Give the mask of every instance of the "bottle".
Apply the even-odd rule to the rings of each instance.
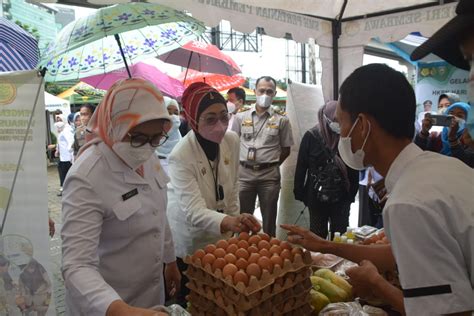
[[[348,238],[346,237],[348,236],[341,236],[341,243],[347,243]]]
[[[354,239],[355,235],[354,234],[354,229],[350,227],[347,227],[346,235],[348,239]]]
[[[334,237],[333,241],[339,243],[341,242],[341,239],[340,232],[336,232],[334,233]]]
[[[348,239],[347,242],[349,244],[354,244],[354,240],[352,239]]]

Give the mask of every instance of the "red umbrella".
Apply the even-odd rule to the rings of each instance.
[[[230,76],[240,73],[241,71],[239,67],[232,58],[220,51],[216,46],[202,42],[196,41],[191,41],[183,46],[164,54],[158,57],[164,62],[203,72],[219,74]]]
[[[184,83],[185,88],[195,82],[204,82],[215,88],[219,91],[227,90],[234,87],[239,87],[245,82],[245,78],[241,75],[225,76],[226,75],[199,72],[194,70],[190,70],[180,74],[177,79],[182,80]]]

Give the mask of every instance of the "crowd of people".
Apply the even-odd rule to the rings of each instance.
[[[60,116],[57,123],[63,210],[62,251],[67,308],[70,315],[160,315],[153,308],[174,297],[184,305],[187,296],[184,258],[209,244],[231,237],[234,233],[263,231],[275,237],[280,181],[280,166],[288,157],[294,142],[289,117],[271,106],[276,93],[276,80],[264,75],[255,82],[256,103],[244,108],[246,97],[244,89],[236,88],[229,90],[226,98],[206,83],[194,83],[187,87],[179,103],[166,97],[150,82],[135,78],[120,80],[109,89],[95,112],[89,107],[82,107],[75,129]],[[294,181],[294,197],[309,208],[310,230],[291,225],[281,225],[289,234],[289,240],[310,250],[333,253],[360,264],[347,272],[357,295],[383,298],[402,314],[417,315],[452,314],[468,315],[474,308],[473,224],[474,148],[465,122],[472,113],[469,105],[448,95],[439,99],[437,113],[447,114],[451,121],[438,131],[431,131],[433,124],[432,102],[425,102],[425,112],[419,121],[416,115],[415,93],[404,75],[381,63],[359,67],[341,84],[339,101],[328,101],[319,111],[314,126],[303,135],[299,151]],[[378,247],[335,243],[326,239],[330,231],[344,233],[348,225],[350,206],[356,196],[359,184],[359,172],[365,170],[371,198],[375,201],[391,244]],[[457,37],[449,54],[440,56],[452,62],[452,54],[462,54],[471,64],[471,83],[474,36]],[[403,291],[391,285],[380,276],[380,272],[397,269]],[[436,35],[421,47],[437,53]],[[257,199],[263,221],[253,217]],[[459,7],[469,7],[469,1],[461,1]]]

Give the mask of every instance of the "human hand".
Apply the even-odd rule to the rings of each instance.
[[[425,117],[422,121],[422,128],[421,132],[425,134],[429,133],[429,132],[433,125],[433,121],[432,121],[430,113],[426,113],[425,116]]]
[[[379,282],[386,282],[381,276],[373,263],[367,260],[363,260],[358,266],[350,268],[346,272],[347,276],[349,276],[349,281],[353,287],[353,290],[356,297],[367,298],[377,298],[376,294],[377,292],[377,285],[379,285]]]
[[[50,217],[48,221],[49,229],[49,236],[52,238],[54,236],[55,232],[55,223]]]
[[[181,274],[178,268],[176,261],[166,264],[164,273],[165,277],[166,288],[167,292],[170,297],[173,297],[178,294],[180,290],[181,280]]]
[[[244,213],[237,216],[227,216],[222,220],[221,225],[221,230],[223,233],[228,232],[239,233],[245,231],[247,232],[251,231],[258,232],[261,228],[261,226],[257,219],[253,215]]]
[[[164,312],[141,308],[133,307],[120,300],[115,300],[117,301],[112,302],[108,309],[107,308],[106,316],[164,316],[169,314]]]
[[[316,252],[324,252],[324,250],[330,242],[318,236],[310,231],[299,226],[293,225],[283,224],[279,227],[288,231],[288,241],[292,243],[298,244],[308,250]]]
[[[451,121],[451,123],[449,127],[448,140],[451,141],[455,141],[457,138],[457,133],[459,129],[459,124],[458,120],[454,117]]]

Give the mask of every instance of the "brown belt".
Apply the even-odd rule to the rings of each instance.
[[[255,170],[253,171],[257,171],[267,169],[271,167],[279,165],[279,162],[268,163],[252,164],[251,164],[241,161],[240,164],[242,166],[245,168]]]

